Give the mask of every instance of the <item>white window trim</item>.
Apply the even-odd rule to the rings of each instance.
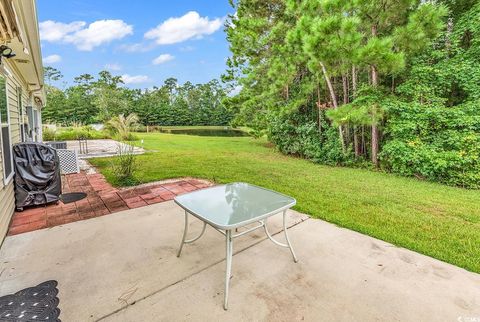
[[[38,125],[37,127],[38,121],[38,117],[37,110],[36,106],[32,106],[32,136],[33,142],[38,142]]]
[[[6,96],[7,114],[7,124],[9,133],[10,147],[12,147],[12,139],[11,130],[9,101],[8,94],[8,76],[6,75],[0,75],[0,77],[4,77],[5,79],[5,92]],[[2,149],[2,158],[3,180],[4,186],[8,185],[12,180],[15,172],[14,168],[13,157],[13,150],[10,154],[11,164],[12,170],[8,177],[6,175],[4,162],[3,162],[5,155],[4,151]],[[2,143],[2,147],[0,147],[1,148],[3,148],[3,135],[1,130],[0,133],[0,138]],[[2,122],[1,118],[1,114],[0,117],[0,128],[1,126],[1,122]]]
[[[37,110],[38,116],[37,114],[38,122],[38,138],[37,142],[42,143],[43,141],[43,126],[42,115],[42,111],[40,107],[38,107]]]

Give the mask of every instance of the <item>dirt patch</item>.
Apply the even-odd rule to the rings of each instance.
[[[271,142],[267,142],[263,144],[264,147],[271,148],[275,148],[275,144],[274,144]]]

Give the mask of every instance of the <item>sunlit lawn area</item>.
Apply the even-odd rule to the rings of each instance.
[[[263,139],[258,140],[248,137],[207,137],[151,133],[138,135],[144,140],[144,147],[152,152],[138,156],[139,167],[135,178],[140,182],[149,182],[163,179],[189,176],[208,179],[220,183],[240,181],[257,184],[292,196],[297,199],[296,210],[330,222],[451,263],[480,273],[480,191],[466,190],[360,169],[328,167],[280,154]],[[115,179],[110,171],[111,160],[107,159],[95,159],[91,162],[99,168],[109,181],[115,184]]]
[[[229,126],[155,126],[164,130],[172,130],[191,129],[200,129],[204,130],[208,129],[217,130],[228,128],[232,128]]]

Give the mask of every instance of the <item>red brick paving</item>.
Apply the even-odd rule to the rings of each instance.
[[[111,186],[101,174],[87,174],[83,172],[76,174],[71,174],[62,177],[62,186],[63,192],[83,192],[87,193],[87,198],[74,203],[66,204],[61,203],[28,208],[21,212],[16,212],[12,219],[8,234],[13,235],[61,225],[72,222],[106,215],[124,210],[136,208],[171,200],[177,195],[207,187],[210,185],[196,179],[180,180],[168,183],[134,187],[120,190]]]

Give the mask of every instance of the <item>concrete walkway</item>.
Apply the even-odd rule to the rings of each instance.
[[[183,227],[183,211],[170,201],[158,204],[24,234],[7,237],[0,251],[0,295],[8,294],[52,278],[59,282],[61,319],[65,321],[278,321],[304,320],[309,321],[480,321],[480,276],[448,264],[333,225],[292,211],[289,214],[289,233],[300,261],[295,265],[288,250],[275,245],[265,238],[261,230],[235,240],[229,311],[223,311],[224,253],[224,237],[211,228],[198,242],[185,246],[181,259],[175,256]],[[271,219],[272,231],[280,232],[281,216]],[[192,234],[201,228],[200,222],[194,220],[191,225]]]

